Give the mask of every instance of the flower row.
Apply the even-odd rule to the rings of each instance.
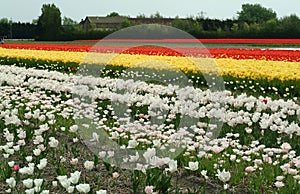
[[[252,59],[263,60],[299,62],[300,60],[300,50],[290,50],[254,49],[232,48],[205,48],[200,45],[196,45],[197,47],[200,46],[200,48],[173,47],[163,46],[165,45],[157,46],[141,46],[137,44],[136,46],[116,46],[106,45],[100,41],[96,46],[89,45],[67,44],[5,44],[1,46],[2,48],[19,49],[43,50],[54,51],[62,51],[85,52],[90,52],[113,53],[123,53],[137,55],[135,54],[144,55],[173,56],[184,56],[203,57],[222,58],[245,59]]]
[[[75,62],[79,64],[83,63],[96,64],[107,64],[117,66],[129,67],[131,68],[138,67],[174,70],[180,70],[184,72],[205,73],[211,73],[218,74],[222,76],[227,75],[240,78],[263,79],[273,80],[276,79],[284,81],[287,80],[300,80],[300,67],[299,62],[293,62],[271,61],[250,59],[242,60],[237,60],[229,58],[220,58],[216,59],[195,57],[191,57],[146,55],[117,54],[113,53],[97,53],[93,52],[89,53],[83,52],[74,52],[35,50],[9,49],[0,48],[0,56],[10,58],[29,59],[49,61]]]
[[[49,91],[62,92],[70,92],[85,98],[99,99],[103,100],[108,99],[119,103],[126,102],[129,104],[137,104],[149,106],[149,110],[152,108],[156,109],[158,104],[165,104],[158,109],[175,114],[187,115],[196,118],[206,117],[211,118],[213,117],[232,126],[239,124],[246,124],[251,127],[255,122],[261,121],[259,123],[261,129],[266,129],[273,125],[276,126],[274,130],[284,133],[300,135],[300,128],[295,122],[289,123],[290,122],[282,123],[275,120],[284,120],[290,115],[300,115],[300,106],[295,103],[291,100],[286,101],[280,100],[263,99],[263,98],[248,97],[244,94],[236,97],[231,96],[229,91],[213,92],[209,90],[202,91],[202,90],[188,86],[183,88],[177,85],[168,85],[167,87],[153,84],[147,84],[141,81],[119,79],[115,79],[76,75],[69,75],[57,72],[44,73],[47,71],[5,66],[1,66],[0,69],[1,76],[0,83],[6,83],[10,85],[25,86],[33,88],[41,88]],[[168,99],[160,97],[166,95],[177,95],[178,99],[171,99],[172,103],[168,102]],[[237,115],[233,110],[241,107],[245,107],[247,111],[241,110]],[[242,116],[245,118],[236,120],[235,116]],[[115,91],[129,91],[121,94]],[[284,123],[284,127],[279,126]],[[151,103],[157,104],[152,106]]]
[[[232,39],[228,38],[224,39],[220,38],[221,39],[162,39],[158,40],[148,39],[119,39],[89,40],[77,40],[74,42],[97,42],[101,41],[112,42],[151,42],[149,43],[158,42],[162,43],[160,42],[168,43],[173,42],[182,43],[190,43],[188,42],[197,43],[199,42],[204,43],[252,43],[271,44],[300,44],[300,39]]]

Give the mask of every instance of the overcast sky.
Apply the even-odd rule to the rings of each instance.
[[[267,8],[273,9],[277,14],[279,18],[285,16],[292,14],[296,14],[300,17],[300,0],[264,0],[260,1],[250,0],[51,0],[1,0],[0,11],[0,18],[6,18],[11,19],[15,22],[21,21],[22,22],[30,22],[34,19],[37,19],[41,12],[42,5],[46,3],[54,3],[59,8],[62,13],[62,16],[67,16],[78,22],[86,16],[105,16],[114,11],[122,15],[134,17],[142,13],[148,16],[158,11],[162,15],[166,17],[173,17],[177,16],[184,17],[192,15],[195,16],[203,12],[205,17],[221,19],[231,19],[237,16],[237,11],[241,11],[241,5],[245,3],[258,3]]]

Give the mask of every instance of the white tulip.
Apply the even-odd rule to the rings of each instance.
[[[33,186],[33,179],[27,178],[29,179],[26,179],[22,181],[25,187],[28,188],[32,188]]]
[[[198,161],[194,162],[189,162],[188,166],[189,164],[189,167],[184,167],[187,169],[192,170],[190,171],[194,171],[198,170],[199,166],[198,168],[199,162]]]
[[[62,175],[64,176],[58,176],[57,179],[64,188],[67,189],[70,185],[71,184],[66,175]]]
[[[228,182],[230,180],[231,176],[230,172],[224,170],[226,169],[223,169],[223,171],[220,171],[218,168],[216,176],[223,182]]]
[[[34,185],[37,187],[41,187],[42,183],[43,183],[43,179],[34,179]]]
[[[41,170],[45,168],[47,164],[47,160],[48,159],[45,158],[41,159],[39,164],[37,166],[38,169]]]
[[[169,168],[166,168],[166,170],[172,173],[176,172],[177,170],[177,161],[175,160],[170,160],[169,163]]]
[[[107,194],[107,191],[105,190],[100,190],[95,192],[97,193],[95,194]]]
[[[33,153],[35,156],[39,156],[41,154],[41,150],[39,149],[35,149],[34,148]]]
[[[8,184],[10,188],[14,188],[16,185],[16,179],[15,181],[14,177],[13,177],[6,179],[6,181],[7,185]]]
[[[134,140],[130,140],[129,139],[127,148],[133,148],[137,147],[139,143],[135,140],[133,139]]]
[[[78,184],[77,186],[76,184],[76,189],[80,192],[84,193],[88,193],[90,190],[90,185],[88,184]]]
[[[25,193],[28,194],[34,194],[35,191],[34,188],[29,189],[25,190]]]
[[[53,137],[50,137],[49,140],[50,140],[48,144],[49,144],[50,147],[55,148],[58,146],[59,142],[58,140]]]
[[[94,167],[94,162],[92,161],[85,161],[84,165],[85,169],[90,170],[92,170]]]
[[[81,173],[82,172],[76,171],[73,173],[71,173],[69,180],[72,184],[77,184],[79,180]]]
[[[69,186],[67,189],[68,194],[69,193],[73,193],[75,189],[75,187],[73,186]]]

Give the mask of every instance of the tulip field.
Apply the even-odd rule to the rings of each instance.
[[[133,47],[121,40],[113,40],[122,44],[105,43],[94,45],[89,40],[57,43],[7,43],[0,45],[0,193],[95,193],[99,194],[110,193],[287,193],[299,193],[300,187],[300,49],[222,48],[193,48],[193,41],[165,39],[167,40],[143,40],[144,46]],[[254,39],[252,43],[300,44],[300,40],[285,39],[277,40],[264,40]],[[206,42],[239,43],[252,41],[247,39],[225,40],[207,39]],[[174,44],[175,49],[148,45],[152,42]],[[189,46],[179,47],[183,41]]]

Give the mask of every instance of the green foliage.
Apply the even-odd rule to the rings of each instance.
[[[150,15],[150,18],[163,18],[163,17],[158,11],[155,13]]]
[[[59,9],[53,4],[44,4],[42,7],[42,12],[41,17],[40,15],[38,19],[37,30],[37,39],[40,40],[56,40],[57,38],[60,34],[62,20],[61,17],[61,13]]]
[[[145,14],[141,14],[140,12],[140,14],[135,17],[138,18],[146,18],[146,15]]]
[[[22,39],[33,39],[35,36],[36,26],[32,24],[28,23],[16,23],[14,22],[10,24],[8,23],[1,23],[0,21],[0,37],[4,36],[5,38]],[[11,36],[12,34],[12,38]]]
[[[231,28],[232,31],[237,32],[239,28],[238,23],[234,23]]]
[[[172,22],[172,26],[187,32],[197,38],[300,38],[300,20],[298,16],[294,15],[287,16],[280,19],[276,19],[276,13],[270,9],[265,8],[258,4],[242,4],[242,11],[238,12],[238,19],[228,19],[224,20],[204,18],[204,12],[197,16],[189,16],[188,18],[184,19],[177,17]],[[60,10],[53,4],[45,4],[42,8],[42,13],[37,20],[33,20],[32,24],[26,23],[15,23],[6,18],[0,19],[0,36],[9,37],[16,39],[32,39],[48,41],[69,41],[81,39],[101,39],[119,29],[103,30],[91,30],[85,31],[82,25],[70,18],[66,17],[62,19]],[[142,35],[143,39],[153,32],[152,29],[146,29],[146,31],[136,33],[129,38],[140,38],[139,35]],[[136,24],[127,19],[120,26],[120,28],[125,28]],[[181,38],[169,32],[169,36],[161,35],[158,37],[163,38]],[[150,16],[152,18],[164,18],[158,11]],[[106,16],[111,17],[120,16],[118,12],[112,12]],[[136,18],[148,18],[143,14],[139,14]]]
[[[109,17],[115,17],[120,16],[119,13],[115,12],[111,12],[111,13],[106,16]]]
[[[38,19],[33,19],[32,22],[33,25],[37,25],[38,23]]]
[[[259,4],[243,4],[242,7],[242,11],[240,12],[238,12],[238,20],[241,21],[249,23],[262,23],[272,19],[276,19],[277,14],[271,9],[268,9],[263,7]]]
[[[299,17],[294,14],[287,16],[282,18],[279,23],[280,23],[280,31],[285,34],[292,36],[300,33],[300,21]]]
[[[184,19],[176,18],[173,23],[172,26],[187,32],[191,34],[196,34],[202,31],[203,29],[201,24],[195,20],[191,19]]]
[[[0,21],[1,24],[9,24],[9,22],[8,18],[1,18]]]
[[[124,19],[126,20],[122,23],[122,28],[124,28],[129,27],[133,25],[128,19]]]
[[[273,19],[266,21],[262,27],[262,32],[267,33],[272,35],[270,36],[276,36],[277,33],[278,35],[279,26],[278,28],[279,23],[276,19]]]
[[[63,25],[74,25],[78,24],[76,21],[68,17],[64,16],[63,21]]]

